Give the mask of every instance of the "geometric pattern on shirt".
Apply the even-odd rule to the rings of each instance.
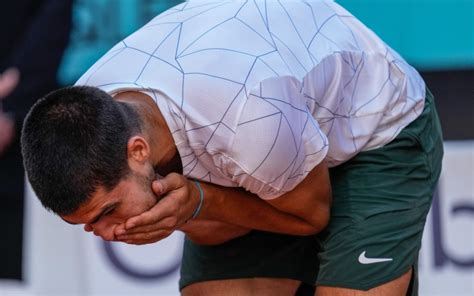
[[[401,82],[396,74],[400,72],[415,81],[411,84],[422,84],[421,78],[393,51],[376,37],[371,36],[380,48],[374,56],[367,52],[372,49],[349,24],[357,21],[352,15],[335,4],[321,1],[189,1],[166,11],[114,47],[85,74],[77,84],[88,84],[109,90],[129,86],[163,92],[174,102],[176,109],[171,106],[170,112],[177,124],[173,133],[184,133],[191,145],[189,153],[182,155],[186,175],[200,178],[217,179],[231,175],[232,181],[252,191],[271,191],[272,187],[281,193],[290,189],[305,176],[308,171],[326,155],[329,137],[329,158],[334,158],[336,162],[346,159],[361,150],[370,139],[380,118],[362,118],[368,123],[371,119],[376,124],[366,131],[358,120],[367,114],[381,114],[380,110],[387,104],[386,99],[396,92]],[[330,70],[338,63],[342,64],[345,80],[336,86],[340,92],[328,99],[327,93],[338,74]],[[239,163],[229,164],[227,159],[219,158],[217,165],[214,154],[234,147],[232,158],[242,150],[242,155],[235,160]],[[363,77],[378,60],[387,61],[378,78],[368,80]],[[417,112],[420,99],[409,93],[407,101],[400,107]],[[241,135],[256,129],[267,136],[260,139]],[[404,125],[403,124],[390,131],[392,139]],[[227,139],[233,139],[236,146],[228,147]],[[216,165],[220,172],[213,171],[209,163]],[[255,188],[260,183],[271,188]]]

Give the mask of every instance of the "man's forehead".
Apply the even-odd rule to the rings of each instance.
[[[101,188],[94,193],[73,212],[73,213],[65,215],[60,215],[61,219],[70,224],[87,224],[91,222],[101,210],[109,201],[110,195],[105,189]]]
[[[60,215],[61,219],[70,224],[83,224],[90,220],[90,217],[95,209],[94,210],[94,206],[82,204],[78,209],[73,212],[69,214],[64,215]]]

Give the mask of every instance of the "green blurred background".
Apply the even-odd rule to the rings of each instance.
[[[91,65],[114,45],[128,35],[146,23],[161,12],[182,2],[181,0],[76,0],[74,5],[73,16],[73,28],[69,47],[66,51],[59,73],[59,79],[62,84],[66,85],[73,84]]]
[[[474,139],[474,0],[339,0],[338,2],[373,30],[388,44],[402,55],[407,61],[418,69],[437,99],[437,104],[442,122],[445,139],[451,140]],[[143,25],[164,10],[182,2],[178,0],[76,0],[73,16],[73,30],[69,47],[66,52],[59,74],[59,80],[64,85],[72,84],[102,55],[116,43]]]
[[[341,0],[337,1],[374,31],[387,43],[396,50],[409,62],[420,70],[463,69],[474,67],[474,8],[472,0]]]
[[[400,53],[406,60],[420,70],[466,69],[474,68],[474,9],[473,0],[339,0],[338,2],[373,30],[392,47]],[[114,44],[144,24],[156,15],[169,7],[179,4],[181,0],[77,0],[75,5],[74,18],[74,28],[71,45],[67,52],[60,74],[61,81],[65,84],[73,83],[80,75]]]

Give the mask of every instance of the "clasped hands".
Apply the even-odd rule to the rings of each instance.
[[[199,203],[200,194],[196,184],[182,175],[176,173],[172,173],[163,178],[152,181],[152,190],[157,199],[157,203],[150,209],[136,216],[128,218],[125,222],[117,226],[114,231],[116,240],[127,243],[140,245],[153,243],[165,238],[175,231],[183,227],[191,218],[195,210]]]

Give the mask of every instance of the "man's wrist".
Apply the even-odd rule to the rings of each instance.
[[[197,188],[199,193],[199,200],[198,204],[193,213],[190,219],[190,220],[194,219],[198,217],[201,211],[204,201],[204,194],[201,184],[198,180],[194,180],[194,184]]]
[[[192,179],[187,179],[189,191],[188,196],[187,209],[188,217],[185,221],[185,225],[189,222],[198,220],[202,220],[202,215],[205,197],[204,196],[205,194],[201,184],[198,180]]]

